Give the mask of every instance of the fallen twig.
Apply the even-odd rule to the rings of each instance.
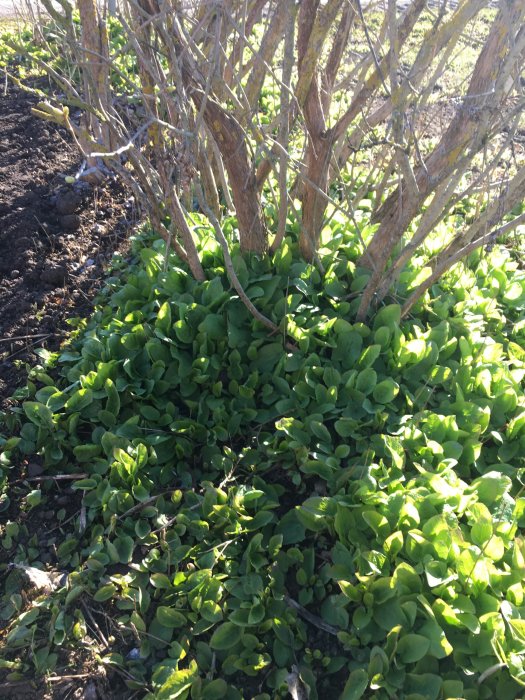
[[[7,338],[0,338],[0,343],[7,343],[13,341],[31,339],[47,337],[50,335],[48,334],[35,334],[31,335],[28,335],[14,336]]]
[[[34,482],[43,481],[52,479],[53,480],[77,480],[87,478],[89,475],[86,473],[78,473],[74,474],[66,474],[50,475],[46,475],[31,477],[21,478],[14,481],[11,483]]]
[[[95,629],[98,633],[103,644],[106,649],[110,648],[109,642],[108,642],[103,633],[85,602],[81,601],[81,604],[85,612],[89,618],[91,623]]]
[[[152,496],[131,507],[117,518],[120,520],[133,513],[140,510],[145,507],[154,502],[159,498],[164,495],[173,491],[173,489],[169,489],[161,492],[161,493]]]
[[[332,635],[337,636],[339,631],[337,628],[327,623],[319,617],[311,613],[296,601],[285,594],[284,599],[287,604],[297,610],[300,616],[302,617],[313,625]]]

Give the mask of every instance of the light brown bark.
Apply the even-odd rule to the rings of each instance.
[[[218,147],[227,172],[238,221],[241,251],[263,254],[268,251],[268,236],[260,204],[255,175],[250,163],[245,133],[235,118],[210,97],[205,98],[204,93],[194,85],[190,85],[189,92],[198,109],[203,109],[204,120]]]
[[[415,176],[419,192],[417,197],[406,197],[407,188],[404,180],[388,198],[375,216],[380,225],[361,259],[360,264],[372,270],[372,275],[362,296],[357,316],[360,321],[364,319],[383,278],[385,269],[394,249],[430,193],[455,171],[458,158],[467,150],[473,155],[481,148],[488,129],[488,125],[494,109],[498,109],[501,96],[494,93],[496,80],[506,53],[510,48],[513,29],[525,11],[520,7],[514,9],[510,20],[500,12],[479,56],[465,97],[437,146],[426,160],[416,171]]]

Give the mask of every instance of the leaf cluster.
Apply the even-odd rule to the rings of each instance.
[[[229,286],[219,246],[203,235],[201,255],[208,279],[198,284],[157,241],[137,239],[132,266],[110,278],[93,318],[83,324],[70,346],[32,371],[23,405],[5,418],[0,465],[5,474],[19,455],[41,455],[47,474],[84,474],[73,481],[82,506],[73,523],[62,522],[56,542],[55,568],[68,573],[65,585],[27,605],[19,590],[16,569],[6,574],[0,613],[8,627],[0,663],[13,681],[32,667],[37,674],[55,667],[61,647],[88,643],[89,614],[112,620],[111,641],[99,650],[102,661],[123,673],[130,690],[143,690],[148,698],[285,698],[292,666],[313,699],[337,692],[342,698],[514,698],[522,692],[525,645],[523,455],[525,451],[525,350],[525,276],[504,248],[477,254],[429,291],[418,318],[401,321],[399,305],[384,305],[370,326],[348,320],[362,277],[351,232],[338,232],[348,242],[325,254],[326,274],[300,259],[290,238],[271,259],[232,253],[236,272],[249,298],[282,329],[282,336],[269,337]],[[42,566],[36,541],[22,547],[23,524],[7,523],[1,544],[14,562]],[[52,480],[27,495],[27,509],[53,503]],[[286,337],[298,344],[295,352],[284,350]]]

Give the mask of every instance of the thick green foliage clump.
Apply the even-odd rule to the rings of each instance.
[[[43,455],[48,473],[88,473],[73,486],[83,494],[86,526],[63,525],[56,566],[68,573],[67,584],[26,611],[7,575],[1,615],[11,621],[1,664],[20,670],[25,648],[55,664],[57,646],[81,641],[86,629],[82,599],[110,614],[120,639],[104,661],[126,670],[129,688],[144,688],[148,698],[285,698],[288,675],[295,665],[311,697],[426,699],[516,697],[525,681],[525,539],[525,498],[521,496],[525,448],[525,277],[504,248],[484,253],[452,272],[419,306],[419,318],[401,322],[399,305],[382,307],[370,327],[350,320],[364,278],[353,262],[357,251],[336,241],[337,253],[327,251],[325,277],[284,246],[271,261],[233,255],[237,273],[250,299],[282,328],[284,335],[272,337],[251,317],[228,283],[219,249],[209,242],[202,255],[210,280],[199,285],[173,261],[165,267],[162,246],[137,247],[138,260],[120,277],[111,278],[99,309],[67,350],[59,354],[55,371],[36,370],[20,414],[20,437],[3,439],[2,467],[7,470],[16,453]],[[298,344],[296,353],[284,348],[285,338]]]

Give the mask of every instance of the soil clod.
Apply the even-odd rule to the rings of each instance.
[[[76,231],[80,228],[81,224],[81,220],[79,214],[66,214],[68,215],[61,216],[59,220],[61,227],[66,231],[71,232]]]
[[[55,206],[58,214],[63,216],[73,214],[79,207],[82,201],[80,195],[74,191],[70,190],[67,190],[57,194]]]

